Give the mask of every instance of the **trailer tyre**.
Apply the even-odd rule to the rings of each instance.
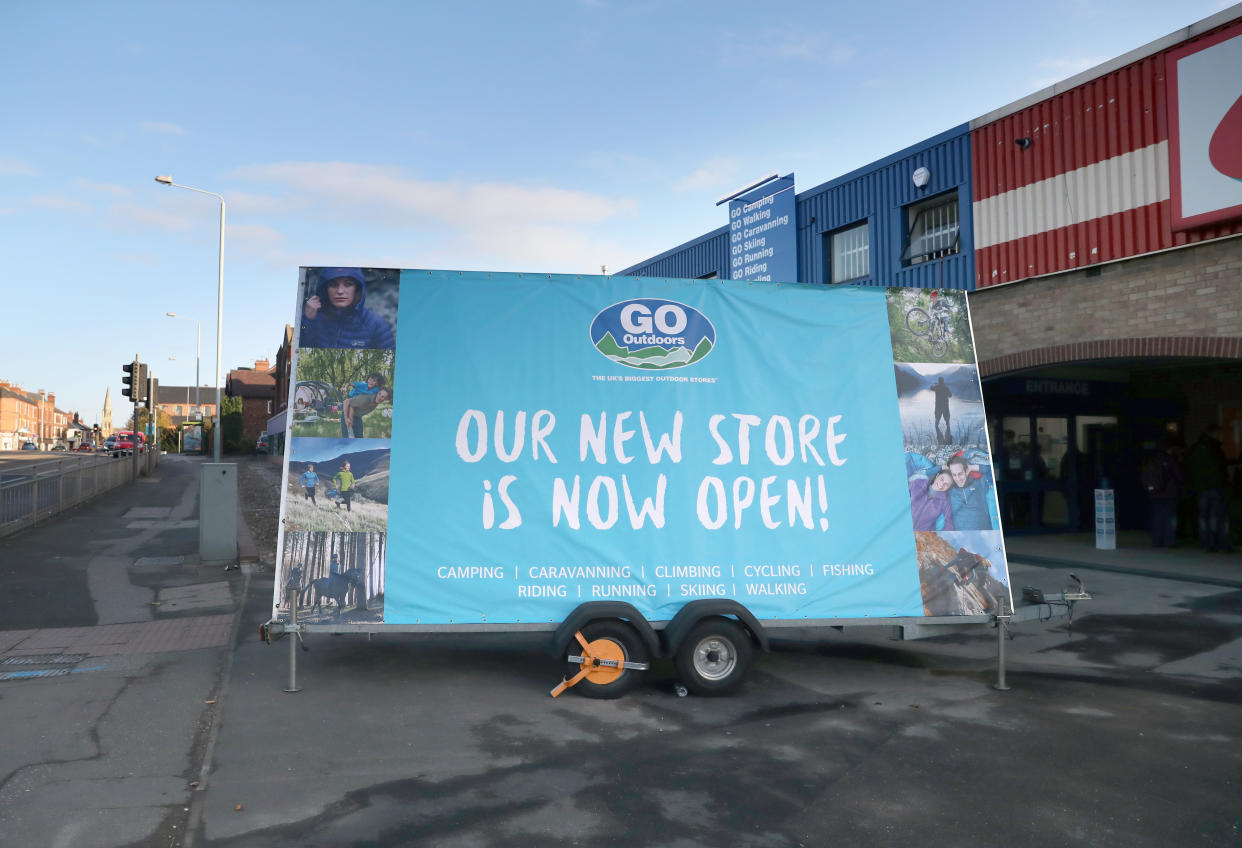
[[[636,629],[621,620],[593,620],[583,626],[580,632],[591,647],[592,654],[600,658],[629,662],[646,663],[650,661],[646,648]],[[632,669],[599,667],[593,670],[573,687],[573,691],[593,699],[612,699],[620,697],[636,686],[639,681],[639,672]],[[580,657],[584,651],[575,637],[566,647],[566,655],[570,657]],[[565,674],[565,679],[571,679],[583,669],[582,663],[568,662]]]
[[[681,682],[693,693],[705,696],[729,695],[740,688],[753,661],[754,649],[750,634],[737,622],[728,618],[713,616],[702,620],[693,627],[680,643],[674,661]]]

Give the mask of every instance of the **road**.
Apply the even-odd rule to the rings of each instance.
[[[161,482],[131,486],[122,497],[144,501],[83,507],[66,527],[35,529],[0,545],[0,585],[24,599],[0,604],[5,629],[15,614],[50,648],[86,655],[70,675],[0,681],[0,720],[7,729],[0,759],[0,843],[25,845],[378,846],[644,845],[649,846],[971,845],[1242,845],[1242,591],[1228,586],[1080,570],[1096,600],[1080,606],[1076,621],[1024,624],[1008,644],[1010,691],[995,691],[995,631],[907,643],[850,637],[783,639],[757,666],[740,696],[718,699],[676,696],[671,665],[659,662],[638,690],[617,702],[547,696],[562,668],[544,652],[546,636],[310,635],[299,659],[299,693],[286,694],[288,643],[266,646],[254,637],[269,611],[273,579],[269,568],[207,573],[182,552],[197,512],[187,492],[197,464],[181,459],[161,465]],[[1013,564],[1014,581],[1058,589],[1068,580],[1064,571]],[[280,487],[276,476],[247,459],[240,477]],[[117,629],[172,628],[140,644]],[[157,518],[137,519],[131,509],[168,509]],[[102,654],[108,644],[135,645],[128,653]]]

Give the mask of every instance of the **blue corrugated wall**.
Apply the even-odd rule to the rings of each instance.
[[[729,229],[727,224],[718,229],[619,272],[618,276],[634,276],[696,279],[713,273],[722,278],[728,278]]]
[[[971,290],[975,279],[969,123],[964,124],[845,175],[799,193],[796,201],[799,281],[815,283],[826,283],[824,234],[867,220],[870,234],[870,275],[851,284]],[[906,246],[905,207],[954,189],[958,191],[960,248],[956,255],[903,268],[900,257]],[[619,275],[697,278],[714,272],[726,277],[728,267],[728,225],[621,271]],[[911,175],[920,166],[931,171],[928,186],[916,189]]]

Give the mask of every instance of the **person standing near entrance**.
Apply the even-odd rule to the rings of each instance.
[[[1141,482],[1149,500],[1151,543],[1153,547],[1174,547],[1177,535],[1177,505],[1184,476],[1180,466],[1170,452],[1172,445],[1167,441],[1152,451],[1144,460],[1141,472]]]
[[[1186,479],[1188,487],[1196,494],[1197,517],[1200,545],[1208,552],[1231,552],[1226,496],[1225,458],[1220,439],[1221,427],[1213,425],[1203,432],[1186,454]]]

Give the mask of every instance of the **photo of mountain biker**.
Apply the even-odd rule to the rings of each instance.
[[[931,301],[929,312],[933,322],[933,326],[939,328],[936,332],[947,336],[951,309],[947,299],[939,297],[939,292],[933,290],[929,293]]]

